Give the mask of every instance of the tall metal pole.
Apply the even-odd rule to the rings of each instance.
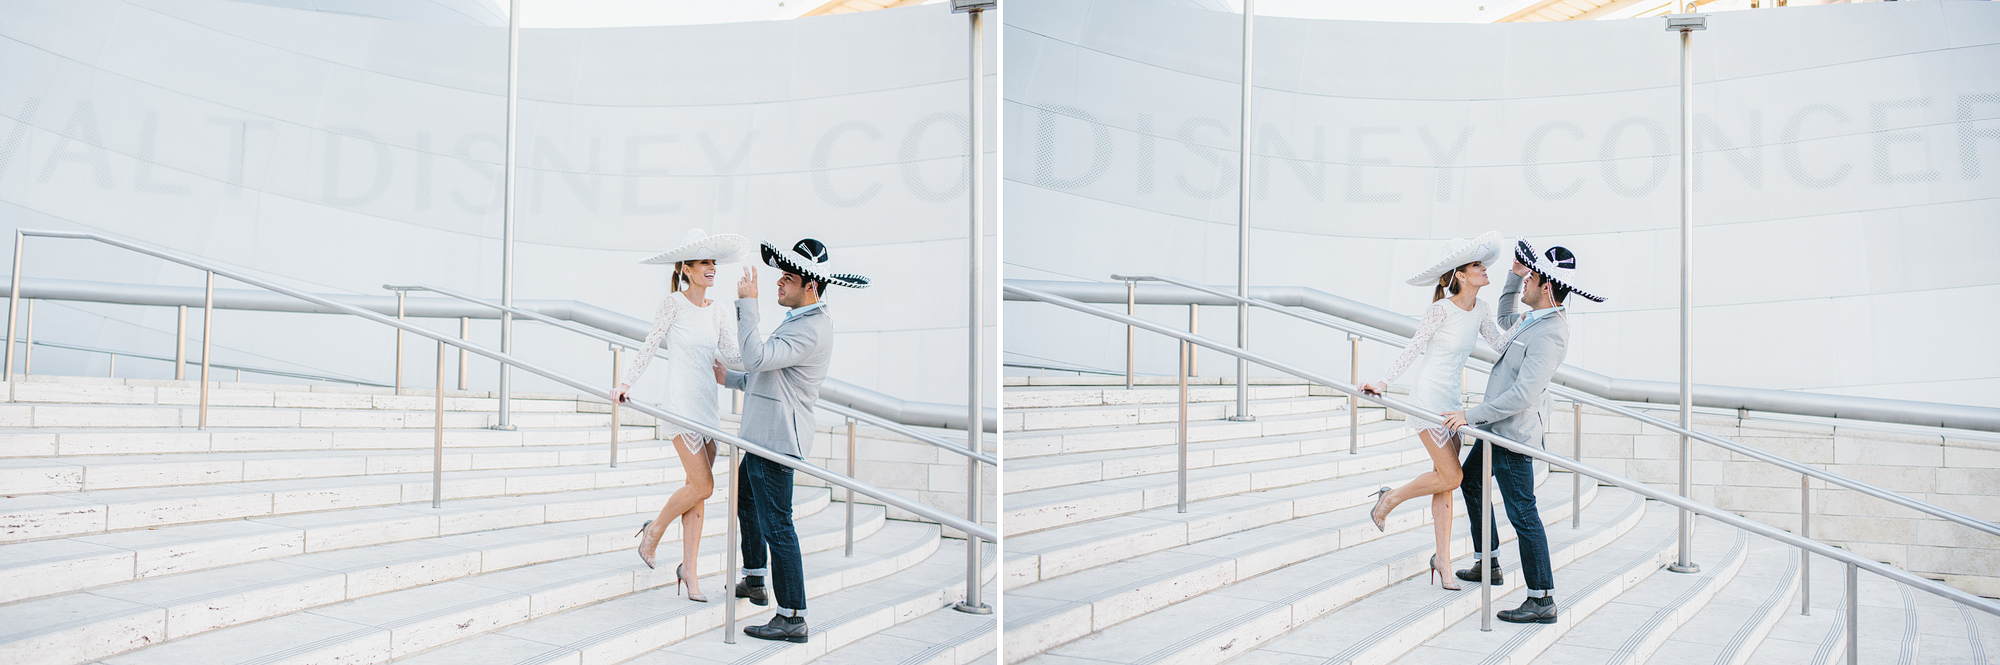
[[[969,12],[969,153],[968,184],[970,221],[969,234],[969,376],[967,433],[967,450],[980,453],[983,433],[983,259],[982,196],[983,160],[983,49],[981,8],[973,7]],[[982,547],[978,537],[966,534],[966,598],[954,608],[970,614],[989,614],[994,610],[981,599],[980,566]],[[981,522],[981,470],[979,460],[967,458],[967,519],[976,524]]]
[[[1691,304],[1693,243],[1693,126],[1694,118],[1692,32],[1696,28],[1683,21],[1678,29],[1681,42],[1681,266],[1680,343],[1680,423],[1683,428],[1692,428],[1692,407]],[[1668,566],[1668,570],[1679,573],[1696,573],[1700,568],[1690,560],[1690,511],[1678,509],[1678,555],[1675,563]],[[1679,495],[1689,497],[1691,440],[1683,433],[1679,438]],[[1669,27],[1675,29],[1676,24],[1670,16]]]
[[[208,409],[211,378],[212,336],[212,327],[214,312],[213,296],[215,277],[214,271],[207,271],[206,276],[204,302],[203,341],[200,382],[200,401],[198,423],[199,429],[206,429],[208,418]]]
[[[520,0],[510,0],[509,12],[507,90],[506,108],[503,225],[501,304],[505,307],[513,307],[515,216],[516,212],[515,177],[517,145],[518,55]],[[510,416],[511,380],[511,366],[503,363],[499,367],[499,403],[498,422],[494,429],[513,430]],[[513,315],[504,309],[501,314],[501,353],[511,353]]]
[[[736,623],[738,603],[735,597],[735,590],[738,568],[739,529],[737,499],[739,488],[738,480],[741,473],[741,452],[733,446],[727,446],[728,456],[725,465],[729,470],[729,480],[724,500],[726,513],[725,554],[725,567],[723,579],[728,586],[722,596],[725,615],[724,640],[726,644],[736,644]],[[721,445],[721,441],[714,444]]]
[[[14,345],[22,276],[22,259],[25,239],[25,235],[17,230],[13,259],[6,335],[4,368],[0,368],[0,380],[11,381],[14,358]]]
[[[1484,558],[1475,558],[1474,564],[1480,571],[1481,605],[1481,632],[1491,632],[1493,618],[1491,581],[1494,564],[1497,560],[1497,547],[1493,546],[1491,532],[1496,525],[1496,519],[1493,515],[1493,486],[1496,479],[1492,466],[1492,442],[1479,442],[1481,463],[1479,474],[1480,491],[1478,524],[1474,526],[1478,540],[1475,552],[1484,551]]]
[[[1858,665],[1858,567],[1852,563],[1848,563],[1846,569],[1847,610],[1846,615],[1846,662],[1850,665]]]
[[[1247,299],[1249,276],[1249,224],[1251,212],[1251,188],[1253,117],[1252,113],[1254,0],[1244,0],[1242,52],[1241,113],[1239,186],[1238,295]],[[1237,389],[1235,414],[1227,419],[1235,421],[1249,421],[1254,419],[1249,410],[1248,396],[1249,386],[1249,361],[1238,357],[1236,375]],[[1239,300],[1237,307],[1237,346],[1248,349],[1248,321],[1249,305]]]

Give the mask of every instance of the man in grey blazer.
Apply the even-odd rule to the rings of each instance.
[[[784,272],[777,282],[778,303],[790,310],[767,340],[758,341],[758,290],[755,267],[749,268],[738,285],[737,328],[744,372],[728,371],[719,364],[714,367],[719,384],[745,391],[739,436],[781,454],[802,460],[811,446],[815,422],[813,410],[832,357],[833,322],[820,298],[829,283],[864,289],[870,281],[857,275],[832,272],[826,268],[830,252],[818,240],[804,239],[785,252],[764,241],[762,251],[764,262]],[[745,579],[734,587],[734,595],[764,606],[770,602],[764,579],[768,574],[779,604],[769,624],[747,627],[744,634],[762,639],[807,643],[806,604],[802,555],[792,514],[794,470],[756,455],[745,455],[739,467],[738,509]]]
[[[1467,410],[1443,413],[1448,429],[1472,424],[1514,441],[1542,445],[1548,419],[1548,384],[1565,358],[1569,337],[1564,303],[1572,293],[1601,303],[1603,298],[1575,289],[1575,255],[1560,245],[1538,255],[1524,239],[1516,245],[1516,264],[1504,287],[1498,310],[1499,325],[1509,330],[1507,345],[1492,370],[1482,403]],[[1553,599],[1553,575],[1547,536],[1536,504],[1532,458],[1501,447],[1494,447],[1492,471],[1508,517],[1515,530],[1529,597],[1518,609],[1497,612],[1498,619],[1518,623],[1556,623],[1557,609]],[[1480,439],[1464,463],[1461,487],[1474,535],[1475,567],[1454,573],[1462,580],[1480,581],[1480,561],[1491,567],[1491,583],[1502,584],[1498,558],[1487,554],[1500,540],[1482,500],[1485,477],[1481,447],[1490,444]],[[1489,543],[1479,540],[1477,526],[1482,518],[1488,520]],[[1516,297],[1532,311],[1515,314]]]

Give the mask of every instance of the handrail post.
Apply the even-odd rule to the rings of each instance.
[[[727,467],[729,471],[729,481],[724,499],[726,509],[725,562],[724,577],[725,589],[722,594],[724,613],[724,643],[736,644],[736,623],[738,602],[735,596],[738,570],[739,529],[737,500],[739,478],[741,474],[741,451],[731,444],[728,448]],[[723,445],[722,441],[715,441],[715,445]]]
[[[206,272],[204,307],[202,361],[198,428],[205,430],[207,426],[209,398],[211,378],[212,332],[214,313],[214,291],[215,273],[211,270]]]
[[[1858,665],[1858,567],[1850,561],[1846,568],[1847,611],[1846,616],[1846,647],[1847,655],[1846,660],[1849,665]]]
[[[620,430],[620,404],[613,399],[610,403],[610,433],[609,464],[610,468],[618,468],[618,449]],[[612,353],[611,374],[611,385],[610,390],[615,392],[619,384],[622,350],[618,345],[608,345]]]
[[[467,363],[469,352],[461,347],[459,351],[458,372],[458,389],[464,391],[468,389],[468,367]],[[469,341],[470,323],[470,317],[461,317],[460,336],[461,341]]]
[[[1800,576],[1801,602],[1801,616],[1810,616],[1810,552],[1804,548],[1800,548],[1801,559]],[[1801,520],[1800,537],[1805,538],[1810,538],[1810,477],[1802,474],[1801,479],[1802,500],[1801,505]]]
[[[1126,332],[1126,361],[1125,388],[1129,390],[1133,388],[1134,380],[1134,344],[1135,334],[1133,326],[1128,324]],[[1136,300],[1136,282],[1127,279],[1127,316],[1135,316]]]
[[[1491,632],[1493,619],[1492,604],[1491,577],[1493,564],[1497,561],[1497,552],[1491,541],[1495,518],[1493,514],[1492,495],[1495,476],[1492,467],[1492,451],[1494,444],[1488,441],[1480,441],[1482,461],[1479,480],[1481,489],[1479,523],[1476,527],[1479,540],[1475,552],[1484,552],[1484,558],[1476,558],[1474,565],[1480,570],[1481,606],[1481,632]]]
[[[855,538],[854,531],[855,496],[852,489],[846,489],[845,504],[845,541],[844,556],[849,558],[853,556]],[[856,419],[847,416],[846,422],[847,456],[847,473],[848,477],[854,477],[856,470],[856,455],[857,451],[856,432]]]
[[[116,353],[107,352],[107,378],[115,378],[115,369]],[[240,382],[240,369],[237,370],[238,382]],[[24,356],[24,358],[31,360],[31,356]],[[24,366],[24,375],[28,372]]]
[[[22,277],[24,243],[26,235],[17,228],[13,260],[7,322],[4,368],[0,368],[0,380],[11,381],[14,362],[14,346],[18,305],[20,301],[20,288]]]
[[[1189,330],[1191,334],[1199,334],[1199,303],[1190,302],[1189,307]],[[1199,372],[1198,357],[1199,347],[1190,346],[1187,373],[1190,377],[1198,376]]]
[[[1574,423],[1573,442],[1573,459],[1581,461],[1581,443],[1583,427],[1583,419],[1582,402],[1573,402]],[[1570,469],[1573,479],[1572,508],[1572,529],[1580,529],[1581,503],[1581,482],[1582,474]]]
[[[437,343],[436,373],[437,385],[435,401],[434,426],[435,435],[433,469],[433,508],[441,508],[442,488],[442,471],[444,443],[445,393],[444,387],[445,377],[445,361],[447,344],[441,340]]]
[[[1191,346],[1186,340],[1181,340],[1179,345],[1180,357],[1179,385],[1177,438],[1178,442],[1178,473],[1177,477],[1178,495],[1178,513],[1187,513],[1188,490],[1187,485],[1188,457],[1188,437],[1187,433],[1188,411],[1188,388],[1186,368],[1191,352]]]
[[[984,389],[984,318],[985,287],[983,214],[984,194],[984,74],[983,5],[973,2],[967,9],[968,19],[968,218],[969,223],[968,244],[968,348],[967,451],[977,454],[982,446]],[[992,614],[993,608],[982,601],[981,561],[983,550],[980,537],[965,533],[966,565],[964,597],[953,609],[973,615]],[[979,524],[982,513],[982,471],[978,459],[968,458],[966,462],[967,494],[966,518],[970,523]]]
[[[1680,246],[1681,280],[1679,316],[1680,322],[1679,392],[1681,428],[1692,431],[1692,291],[1693,287],[1694,197],[1694,64],[1692,52],[1692,33],[1694,29],[1705,29],[1705,21],[1700,28],[1690,25],[1679,28],[1681,78],[1680,82],[1681,114],[1680,158],[1681,166]],[[1676,562],[1667,567],[1668,571],[1687,574],[1699,572],[1700,567],[1691,561],[1690,525],[1692,512],[1679,508],[1677,526],[1678,553]],[[1679,438],[1679,491],[1682,498],[1690,498],[1691,441],[1683,432]],[[1694,4],[1691,0],[1686,5],[1689,12],[1693,12]],[[1670,17],[1668,30],[1676,29]]]
[[[1348,408],[1350,416],[1349,438],[1351,455],[1358,454],[1358,418],[1359,398],[1351,393],[1348,397]],[[1351,383],[1358,386],[1360,383],[1358,379],[1358,351],[1361,338],[1357,335],[1350,334],[1350,371]]]
[[[404,356],[403,351],[404,347],[403,343],[404,331],[399,328],[394,331],[395,339],[395,350],[394,391],[396,395],[401,395],[403,391],[403,364]],[[396,294],[397,298],[397,321],[405,321],[405,311],[406,291],[398,290]]]
[[[178,305],[175,359],[175,381],[185,381],[186,341],[188,310],[187,305]]]
[[[25,319],[25,330],[23,336],[23,367],[22,372],[24,376],[32,375],[32,365],[36,300],[30,298],[27,302],[27,313]]]

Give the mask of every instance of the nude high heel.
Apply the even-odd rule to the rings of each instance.
[[[683,571],[685,564],[677,565],[676,571],[677,579],[677,594],[682,593],[682,586],[686,581]],[[685,594],[687,598],[696,602],[708,602],[708,597],[704,594],[700,594],[689,591]],[[693,586],[689,583],[688,587]]]
[[[1437,582],[1442,579],[1440,583],[1442,589],[1450,591],[1457,591],[1462,588],[1453,581],[1454,575],[1449,571],[1438,568],[1437,555],[1433,554],[1430,560],[1430,573],[1433,582]]]
[[[643,562],[651,569],[655,569],[656,567],[653,557],[645,553],[643,539],[644,532],[650,525],[653,520],[647,520],[635,536],[641,538],[641,542],[638,549],[638,553]]]
[[[1370,516],[1371,520],[1378,530],[1386,532],[1386,518],[1388,514],[1387,503],[1387,494],[1392,491],[1390,487],[1385,486],[1369,496],[1377,497],[1376,505],[1371,509]]]

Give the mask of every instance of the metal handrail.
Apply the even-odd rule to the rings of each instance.
[[[1505,438],[1477,426],[1464,425],[1458,431],[1543,462],[1562,467],[1661,502],[1841,562],[1848,565],[1848,652],[1851,657],[1858,652],[1857,596],[1854,570],[1862,569],[1995,616],[2000,616],[2000,604],[1970,593],[1744,517],[1722,509],[1670,493],[1578,461],[1550,453],[1535,446]],[[1003,292],[1095,316],[1214,350],[1251,362],[1402,412],[1408,417],[1439,425],[1444,420],[1437,414],[1395,398],[1363,394],[1357,386],[1250,351],[1177,330],[1133,316],[1120,314],[1077,301],[1012,283],[1004,283]],[[1482,580],[1482,629],[1491,628],[1491,585]],[[1490,506],[1494,482],[1483,482],[1486,504]],[[1491,446],[1485,446],[1485,469],[1491,473]],[[1491,520],[1482,520],[1474,528],[1483,531]],[[1484,577],[1491,568],[1478,565]],[[1482,543],[1488,539],[1483,532],[1477,536]]]
[[[389,384],[376,383],[354,378],[312,374],[242,365],[219,363],[213,363],[214,368],[274,376],[374,387],[389,387]],[[37,346],[159,361],[173,363],[176,359],[133,352],[42,341],[16,340],[22,343],[31,343]]]
[[[465,293],[445,288],[425,285],[405,285],[383,284],[384,289],[396,291],[427,291],[535,320],[631,350],[643,349],[643,344],[626,338],[579,324],[558,319],[530,310],[493,303]],[[882,417],[838,404],[821,401],[816,406],[842,416],[856,419],[879,427],[990,465],[998,465],[997,457],[968,450],[962,446]]]
[[[2000,526],[1962,513],[1928,503],[1842,475],[1826,471],[1719,436],[1690,429],[1570,387],[1551,384],[1550,391],[1572,401],[1578,402],[1698,440],[1799,473],[1994,535],[2000,535]],[[1393,346],[1408,345],[1408,339],[1347,322],[1324,314],[1303,312],[1262,299],[1241,297],[1217,289],[1175,278],[1147,274],[1143,275],[1113,275],[1114,280],[1157,281],[1234,300]],[[1466,363],[1476,371],[1491,373],[1491,364],[1480,358],[1481,363]]]
[[[1695,385],[1694,406],[1861,420],[1908,425],[2000,432],[2000,408],[1966,405],[1703,384]],[[1406,335],[1417,327],[1410,317],[1307,287],[1253,287],[1252,293],[1277,304],[1303,307]],[[1616,378],[1566,365],[1559,368],[1552,383],[1585,390],[1595,395],[1623,402],[1679,403],[1677,383]],[[1037,280],[1011,280],[1018,284],[1086,302],[1109,304],[1126,302],[1125,286],[1114,282],[1084,282]],[[1169,294],[1163,290],[1139,290],[1135,297],[1139,304],[1235,304],[1228,298],[1206,294]],[[1472,356],[1490,360],[1496,356],[1488,349],[1475,348]]]
[[[436,427],[438,435],[433,468],[434,507],[441,503],[442,432],[443,428],[443,348],[450,345],[529,372],[588,394],[611,400],[610,391],[508,354],[400,321],[385,315],[272,283],[235,270],[168,250],[105,235],[83,232],[17,230],[12,293],[18,294],[23,240],[28,236],[91,240],[207,271],[211,287],[215,274],[437,341],[439,347]],[[997,531],[860,481],[774,451],[724,431],[644,403],[630,402],[628,408],[682,427],[729,446],[739,454],[745,452],[897,507],[964,533],[968,539],[968,548],[978,549],[974,538],[997,543]],[[736,575],[736,487],[738,474],[733,468],[724,502],[731,512],[725,544],[725,580],[733,581]],[[725,603],[725,638],[733,640],[737,603]],[[11,315],[7,335],[13,334]]]

